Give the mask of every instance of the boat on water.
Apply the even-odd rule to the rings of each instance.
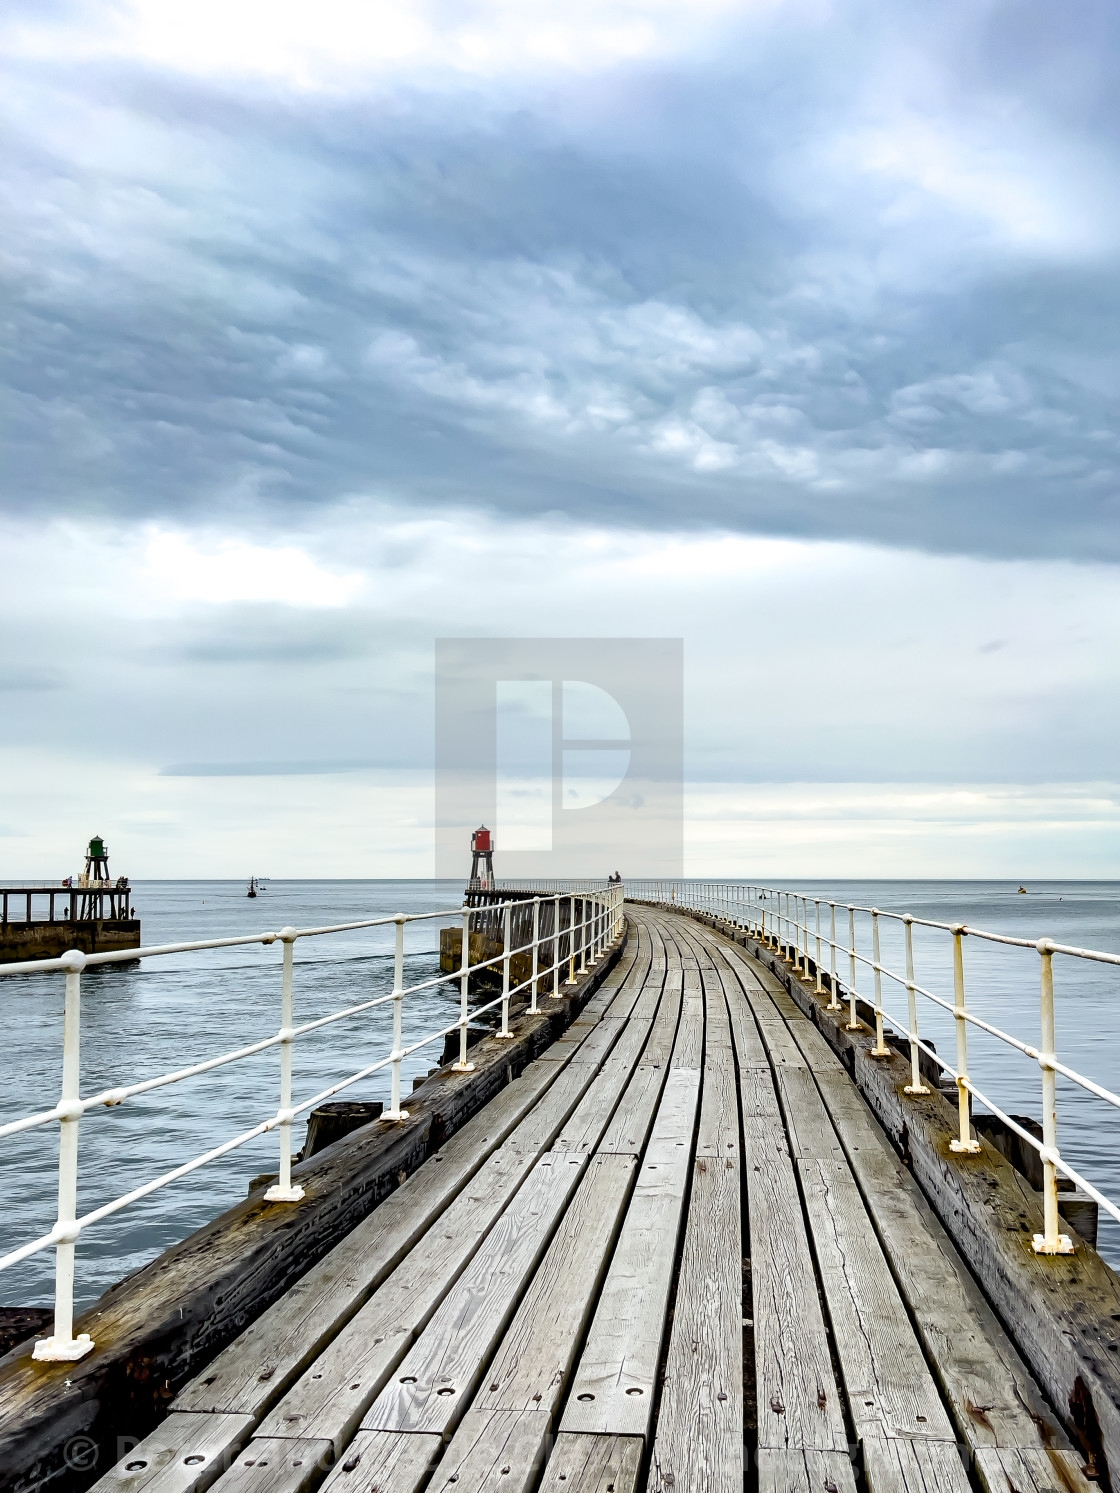
[[[1027,894],[1027,888],[1021,884],[1017,890],[1018,894]]]
[[[250,898],[255,898],[259,892],[267,891],[267,887],[255,876],[251,876],[249,881],[246,895]]]

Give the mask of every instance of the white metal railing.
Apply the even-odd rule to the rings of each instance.
[[[606,891],[621,884],[607,878],[595,879],[511,879],[507,878],[494,881],[494,888],[500,890],[517,890],[554,893],[575,893],[579,894]]]
[[[813,983],[816,995],[829,994],[828,1010],[841,1011],[846,999],[849,1032],[864,1029],[857,1012],[860,1000],[873,1009],[875,1042],[868,1054],[873,1058],[890,1058],[884,1023],[889,1020],[908,1039],[912,1081],[903,1090],[910,1097],[929,1094],[920,1072],[919,1053],[923,1053],[956,1084],[959,1134],[950,1143],[952,1151],[969,1154],[981,1151],[970,1121],[970,1096],[979,1101],[1041,1156],[1043,1171],[1044,1232],[1032,1238],[1036,1254],[1069,1254],[1075,1249],[1069,1236],[1060,1232],[1057,1178],[1060,1171],[1119,1223],[1120,1208],[1064,1159],[1058,1149],[1056,1078],[1059,1074],[1090,1095],[1120,1110],[1120,1096],[1057,1059],[1053,959],[1058,956],[1120,967],[1120,955],[1065,945],[1047,938],[1035,940],[991,932],[959,922],[948,923],[787,890],[733,882],[642,881],[627,883],[630,898],[709,913],[744,931],[780,955],[796,975]],[[1040,1045],[1024,1042],[967,1009],[963,947],[964,938],[1037,951],[1039,958]],[[968,1030],[972,1025],[1038,1064],[1041,1076],[1042,1140],[1017,1123],[971,1081],[968,1068]],[[951,1001],[916,982],[912,928],[916,926],[946,932],[952,940],[953,990]],[[956,1042],[955,1065],[946,1061],[919,1034],[917,996],[924,997],[953,1017]],[[880,920],[902,925],[906,971],[892,970],[881,961]],[[883,978],[907,993],[907,1018],[904,1022],[883,1007]],[[870,952],[857,948],[857,913],[869,919]],[[860,969],[872,978],[872,991],[859,988]],[[822,907],[828,911],[822,928]]]
[[[391,1125],[409,1118],[401,1103],[402,1060],[459,1029],[459,1056],[453,1071],[473,1072],[468,1056],[468,993],[470,973],[501,966],[501,994],[474,1008],[475,1016],[501,1006],[500,1038],[509,1038],[510,998],[528,990],[531,1014],[537,1011],[539,994],[555,995],[598,961],[622,929],[623,888],[602,883],[576,897],[534,895],[489,906],[467,906],[435,912],[396,915],[319,927],[295,928],[94,954],[72,950],[56,958],[0,965],[0,979],[56,970],[65,975],[61,1095],[56,1106],[0,1125],[0,1138],[56,1123],[59,1127],[58,1202],[56,1222],[50,1231],[0,1256],[0,1271],[50,1247],[56,1249],[54,1333],[36,1344],[33,1357],[43,1361],[79,1360],[95,1346],[89,1334],[73,1335],[76,1244],[85,1229],[271,1130],[279,1131],[278,1182],[263,1194],[267,1202],[298,1204],[304,1191],[291,1180],[293,1118],[387,1067],[391,1069],[391,1103],[381,1120]],[[80,1092],[81,984],[84,968],[165,955],[281,942],[280,1026],[274,1035],[159,1076],[86,1095]],[[277,1046],[280,1051],[279,1108],[253,1127],[78,1217],[79,1121],[88,1111],[116,1106],[160,1088],[252,1057]],[[395,927],[393,990],[297,1026],[294,1013],[295,947],[297,940],[386,926]],[[298,1102],[292,1098],[294,1046],[299,1037],[392,1002],[393,1043],[390,1052]],[[405,925],[450,918],[461,920],[462,948],[459,970],[404,986]],[[404,1043],[404,1008],[408,996],[458,981],[461,1007],[456,1021]],[[471,932],[488,925],[496,910],[501,921],[500,952],[472,961]],[[522,954],[531,955],[529,976],[511,984],[511,960]],[[512,946],[511,929],[517,910],[530,935],[517,947]]]

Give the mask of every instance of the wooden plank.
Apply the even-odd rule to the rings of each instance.
[[[917,1438],[955,1442],[956,1438],[931,1376],[847,1163],[804,1159],[799,1164],[808,1218],[852,1420],[860,1437]]]
[[[789,1023],[802,1022],[806,1019],[799,1007],[785,989],[779,987],[768,992],[770,1000],[781,1016]]]
[[[536,1412],[491,1410],[484,1413],[473,1409],[468,1412],[428,1486],[428,1493],[499,1493],[527,1493],[535,1486],[545,1460],[549,1418]],[[398,1493],[395,1482],[387,1493]],[[367,1486],[361,1493],[371,1493]]]
[[[620,983],[612,983],[601,987],[582,1009],[581,1018],[595,1021],[601,1019],[617,995],[620,987]],[[619,972],[616,970],[612,979],[619,980]]]
[[[254,1423],[253,1417],[230,1414],[194,1414],[172,1413],[155,1430],[94,1484],[99,1493],[202,1493],[230,1466],[240,1448],[249,1439]]]
[[[596,1076],[596,1068],[592,1065],[572,1062],[559,1072],[556,1080],[543,1095],[541,1100],[507,1138],[500,1149],[508,1151],[536,1156],[553,1144],[564,1125],[568,1123]]]
[[[974,1466],[985,1493],[1086,1493],[1097,1484],[1089,1484],[1083,1473],[1080,1457],[1072,1451],[1057,1449],[1008,1449],[982,1448],[975,1453]]]
[[[728,943],[722,946],[724,956],[735,968],[746,989],[778,994],[785,993],[785,988],[779,978],[763,964],[737,945]]]
[[[643,1452],[643,1442],[641,1437],[569,1433],[562,1430],[557,1437],[540,1485],[540,1493],[636,1493]]]
[[[704,1074],[704,1094],[695,1154],[700,1157],[734,1159],[737,1177],[740,1157],[739,1103],[732,1056],[730,1050],[710,1047]],[[714,1053],[723,1053],[723,1061],[712,1062]]]
[[[490,1228],[534,1166],[537,1157],[501,1147],[365,1305],[316,1358],[262,1424],[261,1435],[330,1438],[340,1452],[412,1342],[468,1264]]]
[[[704,1004],[702,992],[698,989],[684,993],[682,1000],[681,1015],[672,1051],[671,1066],[675,1068],[698,1069],[702,1066],[704,1035]]]
[[[645,977],[639,999],[632,1011],[632,1016],[649,1019],[656,1015],[665,986],[666,968],[662,943],[660,960],[656,949]]]
[[[925,1441],[917,1439],[890,1439],[872,1435],[864,1439],[862,1445],[864,1475],[869,1493],[968,1493],[970,1485],[957,1445],[953,1442]]]
[[[734,1046],[725,991],[718,971],[713,971],[705,974],[705,989],[706,1011],[705,1040],[707,1050],[716,1047],[725,1049],[730,1056],[730,1062],[723,1065],[734,1073]]]
[[[740,1093],[744,1127],[750,1119],[764,1120],[779,1127],[783,1127],[782,1114],[775,1088],[773,1077],[769,1069],[765,1070],[751,1068],[740,1073]]]
[[[833,1071],[818,1075],[819,1088],[839,1133],[865,1202],[960,1434],[974,1451],[987,1447],[1034,1449],[1040,1453],[1067,1445],[1058,1421],[952,1243],[835,1055]]]
[[[808,1070],[804,1056],[793,1037],[785,1020],[772,1006],[767,995],[748,995],[748,1001],[751,1005],[772,1066]]]
[[[303,1493],[320,1482],[333,1461],[334,1449],[329,1441],[292,1440],[284,1438],[255,1438],[238,1456],[218,1484],[223,1493]]]
[[[469,1402],[483,1370],[544,1253],[558,1221],[581,1177],[586,1157],[552,1152],[540,1159],[532,1173],[493,1226],[485,1240],[362,1421],[362,1429],[449,1434]]]
[[[621,1025],[619,1038],[603,1065],[604,1072],[614,1065],[622,1065],[628,1070],[632,1070],[642,1058],[643,1051],[653,1026],[652,1021],[635,1018],[631,1018]]]
[[[775,1077],[794,1160],[816,1159],[845,1162],[845,1153],[820,1096],[813,1075],[807,1067],[776,1066]]]
[[[323,1486],[324,1493],[391,1493],[419,1493],[440,1455],[442,1444],[438,1436],[407,1435],[391,1433],[359,1431],[332,1469]]]
[[[584,1027],[573,1026],[564,1037],[553,1043],[536,1060],[541,1063],[570,1061],[574,1063],[599,1065],[610,1050],[618,1036],[618,1023],[597,1021]]]
[[[744,1174],[747,1179],[759,1448],[843,1452],[849,1445],[841,1398],[833,1373],[828,1341],[797,1185],[784,1133],[771,1117],[744,1115]]]
[[[622,983],[622,989],[636,988],[640,990],[644,985],[651,965],[651,950],[648,941],[644,949],[640,950],[631,968]]]
[[[758,1493],[855,1493],[855,1476],[851,1461],[846,1451],[794,1450],[760,1448],[758,1452]]]
[[[682,997],[679,989],[667,984],[661,996],[657,1012],[643,1056],[643,1062],[651,1066],[669,1066],[674,1048]]]
[[[640,986],[634,985],[616,990],[612,1001],[604,1007],[600,1019],[606,1021],[625,1021],[629,1019],[640,994]]]
[[[563,1127],[553,1146],[554,1150],[572,1152],[590,1152],[595,1149],[614,1113],[622,1093],[629,1081],[645,1041],[644,1023],[629,1023],[616,1049],[596,1076]]]
[[[663,971],[659,973],[651,971],[631,1012],[631,1019],[651,1020],[657,1016],[663,993]]]
[[[642,1064],[635,1069],[607,1128],[597,1147],[597,1154],[639,1155],[644,1147],[657,1108],[668,1070],[664,1065],[653,1066]]]
[[[738,1117],[731,1050],[717,1042],[708,1049],[699,1134],[671,1334],[647,1488],[669,1493],[741,1493],[744,1479],[742,1337],[743,1296]]]
[[[791,1026],[791,1030],[810,1070],[814,1072],[841,1072],[847,1079],[850,1087],[854,1089],[849,1073],[816,1026],[812,1022],[806,1020]]]
[[[173,1405],[174,1410],[227,1412],[260,1417],[372,1293],[435,1220],[525,1118],[563,1069],[533,1062],[315,1266],[183,1388]]]
[[[603,980],[622,951],[617,945],[570,997],[552,1003],[546,1013],[519,1016],[511,1042],[487,1037],[472,1049],[473,1073],[456,1074],[448,1064],[422,1086],[410,1103],[411,1118],[400,1125],[368,1125],[296,1168],[305,1196],[298,1208],[264,1202],[262,1187],[104,1295],[74,1325],[93,1333],[97,1346],[83,1360],[52,1374],[31,1360],[30,1342],[9,1353],[0,1371],[0,1461],[16,1481],[68,1478],[66,1444],[80,1434],[111,1445],[120,1426],[150,1428],[167,1414],[168,1400],[307,1272],[429,1158],[430,1153],[501,1092]]]
[[[742,987],[736,978],[729,986],[726,993],[731,1030],[738,1068],[741,1074],[748,1070],[761,1070],[767,1074],[771,1072],[769,1059],[750,1006]]]
[[[939,1382],[951,1405],[959,1434],[974,1449],[1002,1441],[1012,1457],[1019,1452],[1018,1442],[1035,1457],[1045,1457],[1046,1441],[1057,1449],[1065,1439],[1031,1378],[907,1172],[882,1135],[839,1060],[820,1033],[784,995],[771,1002],[775,1009],[786,1006],[793,1014],[788,1027],[806,1064],[814,1073],[883,1242]],[[833,1137],[814,1111],[805,1077],[782,1069],[779,1075],[799,1154],[836,1158]],[[905,1468],[892,1463],[889,1475],[901,1480],[956,1475],[952,1460],[947,1474],[916,1467],[913,1452]],[[923,1210],[943,1238],[938,1239],[922,1217]],[[771,1037],[777,1030],[768,1018],[763,1029]],[[878,1469],[882,1479],[890,1459]]]
[[[562,1430],[644,1436],[649,1427],[690,1164],[700,1072],[678,1069],[671,1072],[587,1339],[576,1369],[561,1426]]]
[[[824,1008],[817,1008],[821,1029],[837,1051],[852,1056],[856,1083],[894,1145],[906,1148],[912,1174],[973,1274],[984,1283],[985,1292],[1052,1404],[1077,1407],[1068,1424],[1086,1464],[1103,1456],[1115,1464],[1120,1443],[1120,1354],[1101,1353],[1101,1344],[1113,1340],[1115,1320],[1120,1319],[1120,1280],[1093,1249],[1080,1247],[1073,1258],[1034,1255],[1029,1246],[1030,1235],[1043,1227],[1038,1196],[1001,1155],[987,1145],[975,1156],[954,1156],[948,1148],[957,1124],[956,1108],[937,1092],[923,1098],[903,1095],[909,1066],[901,1056],[875,1063],[867,1057],[871,1037],[847,1034]]]
[[[531,1410],[542,1413],[546,1420],[558,1403],[567,1384],[576,1350],[584,1335],[630,1195],[638,1162],[633,1156],[611,1155],[594,1157],[487,1371],[472,1408],[486,1412]]]

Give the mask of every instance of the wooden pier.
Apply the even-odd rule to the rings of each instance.
[[[305,1493],[530,1493],[738,1493],[746,1487],[765,1493],[1088,1493],[1091,1479],[1107,1490],[1118,1385],[1111,1341],[1120,1313],[1120,1282],[1086,1244],[1072,1260],[1023,1256],[1022,1312],[1005,1310],[1012,1265],[986,1295],[907,1163],[878,1121],[838,1049],[787,972],[700,921],[662,909],[632,907],[624,954],[575,1021],[177,1392],[163,1421],[95,1484],[104,1493]],[[993,1197],[992,1220],[973,1218],[964,1229],[1002,1228],[1010,1165],[986,1145],[981,1156],[950,1163]],[[875,1068],[881,1085],[906,1082],[902,1060]],[[1051,1329],[1057,1342],[1049,1361],[1040,1347]]]

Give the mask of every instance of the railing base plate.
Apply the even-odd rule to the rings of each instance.
[[[84,1333],[69,1341],[52,1336],[36,1342],[32,1356],[34,1360],[42,1362],[71,1362],[79,1360],[91,1351],[95,1345],[89,1334]]]
[[[271,1202],[296,1202],[302,1200],[304,1196],[304,1189],[299,1186],[284,1188],[277,1184],[267,1189],[263,1196],[263,1200]]]
[[[1075,1247],[1069,1235],[1059,1234],[1055,1243],[1051,1245],[1047,1243],[1044,1234],[1034,1234],[1032,1244],[1033,1252],[1042,1255],[1071,1255],[1075,1253]]]

